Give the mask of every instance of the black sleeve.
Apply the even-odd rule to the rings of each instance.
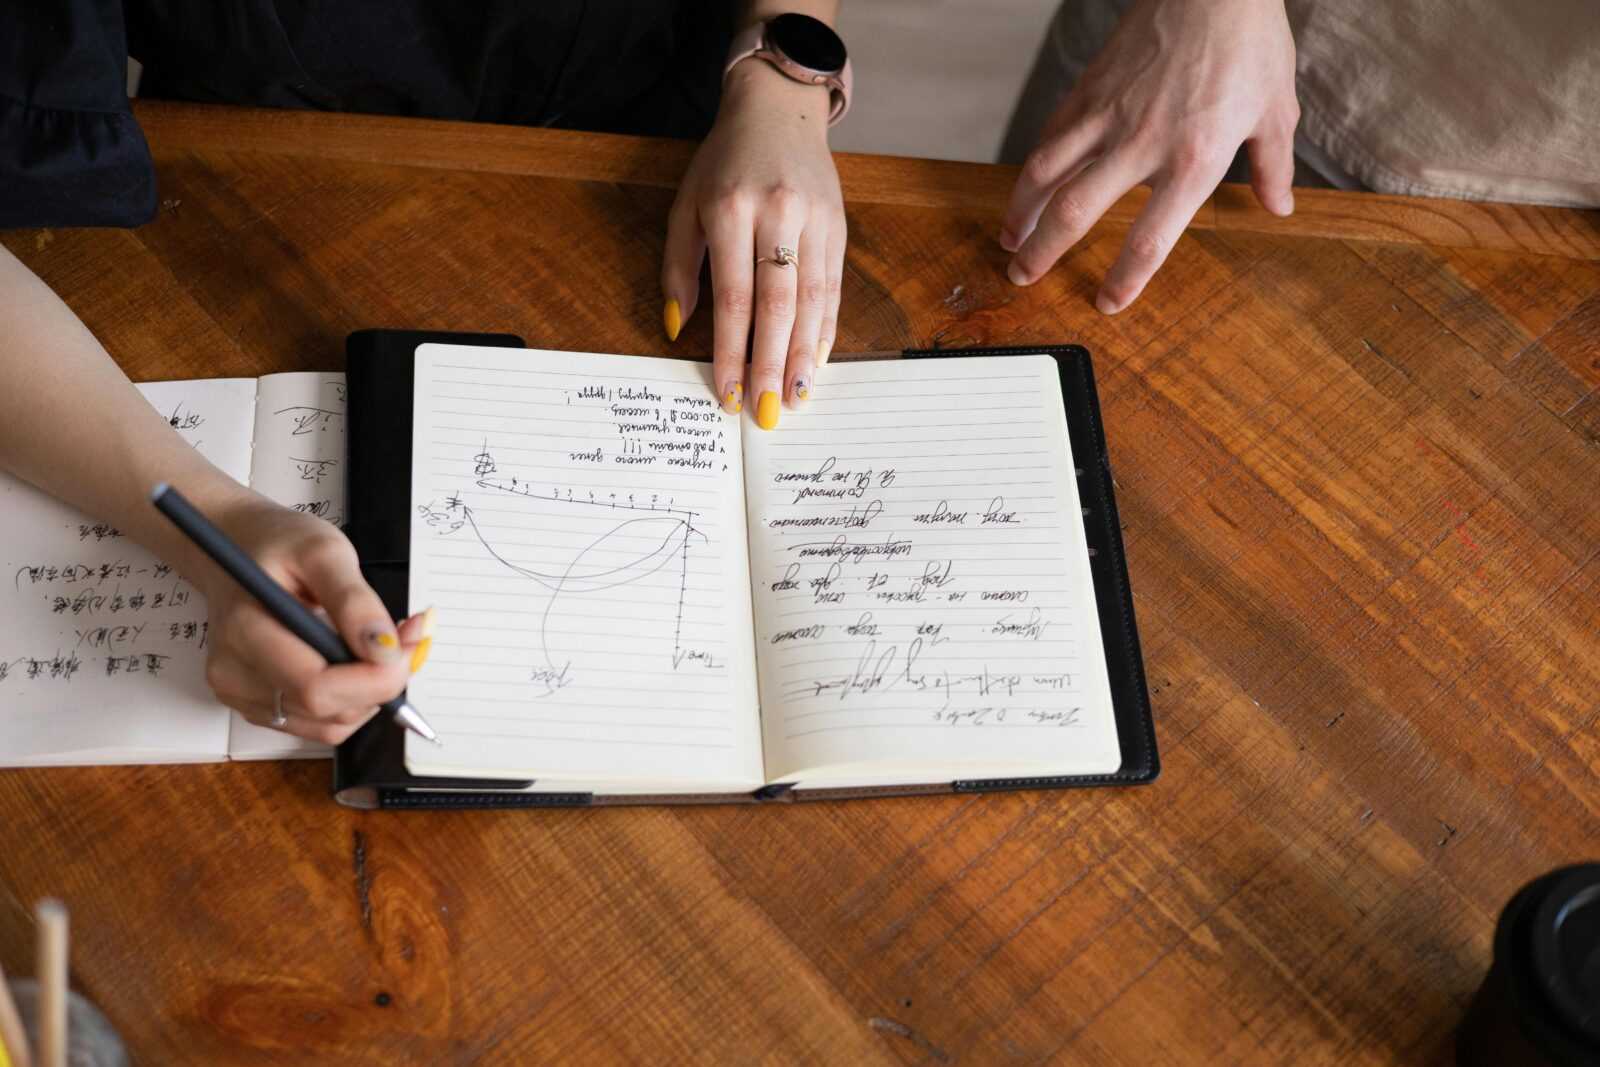
[[[121,0],[0,0],[0,228],[95,226],[131,227],[149,221],[156,211],[156,192],[152,161],[145,139],[132,115],[126,93],[127,52]]]

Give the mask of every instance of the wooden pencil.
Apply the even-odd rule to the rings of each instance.
[[[0,1042],[9,1058],[10,1067],[32,1067],[32,1058],[26,1034],[18,1009],[9,989],[3,967],[0,967]]]
[[[45,899],[36,904],[35,914],[38,925],[37,958],[36,965],[39,990],[37,1027],[39,1067],[66,1067],[67,1059],[68,973],[68,919],[66,907],[59,900]]]

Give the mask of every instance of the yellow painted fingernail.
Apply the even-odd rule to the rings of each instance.
[[[727,414],[738,414],[742,408],[742,383],[734,382],[729,385],[724,397],[724,409]]]
[[[765,430],[772,430],[776,428],[779,420],[780,408],[779,397],[773,390],[767,390],[762,393],[759,399],[756,415],[757,426]]]
[[[795,397],[799,400],[806,400],[809,396],[809,386],[804,379],[797,379],[794,383],[793,390]]]
[[[677,299],[670,299],[666,301],[663,313],[663,322],[666,333],[670,341],[676,341],[681,330],[682,322],[681,308]]]
[[[396,635],[392,632],[374,627],[365,632],[365,638],[372,651],[372,657],[378,661],[385,662],[393,661],[402,655],[400,643]]]
[[[832,340],[826,340],[819,344],[817,356],[817,366],[825,365],[828,361],[833,345]]]
[[[422,639],[415,648],[412,654],[409,668],[411,673],[415,673],[425,664],[431,650],[432,640],[431,636]]]
[[[422,638],[430,638],[433,636],[435,624],[435,608],[431,606],[422,614],[420,624]]]

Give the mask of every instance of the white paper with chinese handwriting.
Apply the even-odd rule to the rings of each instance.
[[[19,480],[0,474],[0,513],[7,517],[0,538],[0,765],[70,765],[207,761],[323,754],[326,748],[247,724],[214,699],[203,677],[211,633],[205,601],[194,585],[108,524],[83,515]],[[344,507],[344,427],[342,374],[283,374],[260,379],[224,379],[140,384],[138,388],[176,430],[225,473],[286,504],[338,523]]]
[[[259,378],[255,408],[254,443],[248,485],[281,504],[322,518],[337,526],[343,524],[346,496],[345,467],[345,382],[342,373],[282,373]],[[280,731],[253,725],[235,712],[231,717],[228,755],[235,760],[327,756],[331,748]]]
[[[204,598],[181,576],[109,525],[83,515],[30,486],[0,474],[0,512],[8,518],[0,546],[0,762],[11,765],[175,762],[223,759],[227,749],[229,719],[205,684],[203,668],[209,629]],[[245,378],[140,385],[141,391],[181,434],[223,471],[242,481],[248,478],[257,383]]]

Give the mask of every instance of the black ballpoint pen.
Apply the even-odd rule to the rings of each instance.
[[[230,538],[212,523],[179,492],[165,483],[160,483],[151,492],[151,502],[186,535],[261,604],[275,619],[322,656],[330,664],[355,662],[357,658],[336,631],[276,582]],[[380,711],[390,712],[397,723],[436,745],[443,745],[437,733],[402,695],[380,705]]]

